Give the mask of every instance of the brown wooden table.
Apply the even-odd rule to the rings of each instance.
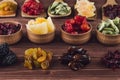
[[[19,59],[18,63],[12,66],[8,67],[0,68],[0,80],[7,79],[21,79],[27,80],[31,79],[48,80],[74,80],[72,79],[77,80],[119,80],[120,74],[120,70],[118,69],[117,69],[114,71],[110,69],[106,68],[99,63],[100,60],[103,55],[109,50],[113,51],[117,49],[119,49],[120,45],[112,46],[107,46],[100,44],[97,40],[95,36],[95,29],[98,23],[100,22],[101,18],[101,7],[105,2],[105,0],[92,0],[90,1],[94,1],[97,8],[97,19],[94,21],[90,21],[93,27],[93,34],[91,39],[88,43],[81,45],[80,46],[88,50],[89,53],[92,58],[92,62],[86,67],[85,68],[78,71],[73,71],[69,69],[69,68],[58,63],[58,57],[62,55],[65,51],[66,52],[68,47],[72,45],[70,45],[65,43],[61,40],[59,27],[63,24],[65,20],[73,17],[75,15],[73,14],[70,16],[65,18],[53,19],[53,21],[56,27],[56,36],[54,41],[48,44],[43,44],[43,45],[31,43],[27,38],[26,34],[26,30],[25,25],[29,19],[23,18],[21,17],[20,12],[20,6],[23,4],[24,0],[17,0],[19,7],[18,9],[17,16],[13,18],[0,18],[0,21],[4,20],[8,21],[11,20],[15,20],[20,22],[24,25],[23,30],[24,35],[23,36],[22,40],[18,43],[10,46],[10,47],[17,55]],[[34,70],[29,70],[23,67],[24,51],[29,48],[31,48],[32,47],[40,47],[46,50],[49,50],[53,52],[54,54],[54,62],[48,70],[40,70],[42,69]],[[50,5],[49,4],[53,2],[53,0],[41,0],[41,1],[44,5],[45,9],[46,8]],[[69,5],[73,7],[75,3],[76,0],[65,0]],[[117,0],[118,3],[119,0]]]

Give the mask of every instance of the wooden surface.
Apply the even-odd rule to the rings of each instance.
[[[0,18],[0,21],[4,20],[7,21],[12,20],[19,21],[24,25],[23,30],[24,35],[23,36],[22,40],[18,43],[10,46],[11,50],[13,50],[17,55],[19,59],[17,64],[14,65],[9,67],[1,67],[0,70],[0,80],[9,79],[16,80],[20,79],[21,80],[28,80],[32,79],[37,80],[35,79],[42,80],[120,80],[119,75],[120,77],[120,70],[118,69],[117,69],[114,71],[110,69],[106,68],[99,63],[100,58],[109,50],[113,51],[117,49],[119,49],[120,45],[112,46],[106,46],[99,43],[96,39],[95,33],[95,29],[98,23],[100,22],[101,18],[101,6],[107,1],[103,0],[92,0],[90,1],[94,1],[97,8],[97,20],[93,21],[90,21],[90,22],[93,26],[93,34],[91,39],[88,43],[81,45],[80,46],[88,50],[88,52],[92,58],[92,62],[86,67],[85,68],[78,71],[71,71],[68,67],[64,66],[61,65],[58,61],[58,57],[62,55],[67,49],[71,45],[64,43],[61,39],[60,35],[60,31],[59,27],[63,24],[65,20],[73,17],[75,15],[73,14],[70,16],[65,18],[53,19],[53,21],[56,27],[56,36],[54,41],[48,44],[45,44],[43,45],[31,43],[28,39],[26,35],[26,30],[25,25],[29,19],[23,18],[21,16],[20,7],[22,3],[23,5],[24,0],[17,0],[19,6],[17,14],[17,16],[13,18]],[[29,70],[23,67],[23,63],[24,51],[27,49],[32,47],[40,47],[46,50],[49,50],[53,52],[54,54],[54,58],[53,63],[50,68],[51,69],[45,70],[40,70],[42,69],[36,70]],[[46,8],[50,5],[49,4],[53,2],[53,0],[41,0],[41,1],[44,5],[45,9]],[[75,3],[75,0],[65,0],[69,5],[73,7]],[[118,3],[119,0],[117,0]]]

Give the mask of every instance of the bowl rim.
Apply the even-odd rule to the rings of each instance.
[[[92,31],[92,25],[89,23],[88,23],[90,27],[90,28],[91,29],[86,32],[78,34],[71,34],[67,32],[62,29],[62,25],[60,28],[60,30],[64,33],[68,35],[74,36],[78,36],[86,34]]]
[[[105,36],[110,37],[120,36],[120,34],[114,34],[116,35],[112,34],[113,35],[105,34],[101,33],[103,32],[98,31],[97,27],[96,30],[96,32],[99,32],[97,33]]]
[[[23,27],[22,23],[21,23],[17,21],[1,21],[0,23],[8,23],[6,22],[16,24],[20,24],[21,26],[19,30],[19,31],[16,32],[12,34],[8,35],[0,35],[1,37],[4,36],[9,37],[7,36],[12,36],[22,31],[22,25]]]

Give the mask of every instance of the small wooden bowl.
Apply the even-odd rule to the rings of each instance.
[[[86,43],[87,42],[88,42],[91,37],[92,26],[89,24],[91,28],[90,29],[89,31],[84,33],[78,34],[71,34],[66,32],[61,28],[63,27],[60,28],[61,32],[61,36],[64,42],[65,42],[69,44],[77,45]]]
[[[28,29],[27,28],[27,32],[28,38],[31,42],[36,43],[42,44],[51,42],[54,38],[55,35],[55,31],[47,34],[36,34],[32,32]]]
[[[103,34],[97,30],[96,29],[97,34],[97,38],[100,43],[107,45],[115,45],[120,43],[120,34],[116,35],[113,35]]]
[[[22,37],[22,25],[21,23],[14,21],[4,21],[0,23],[12,23],[18,25],[16,24],[20,24],[21,26],[20,30],[15,33],[8,35],[0,35],[0,44],[4,43],[13,44],[17,43]]]

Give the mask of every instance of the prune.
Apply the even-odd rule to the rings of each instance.
[[[69,62],[68,66],[73,70],[75,71],[79,70],[79,64],[76,62],[73,61]]]
[[[5,66],[14,64],[17,60],[17,58],[15,54],[11,51],[9,51],[8,55],[5,56],[1,64]]]
[[[101,61],[102,61],[102,64],[109,68],[120,68],[120,51],[116,50],[115,52],[108,51],[108,53],[103,57]]]
[[[21,26],[20,24],[16,25],[12,23],[0,23],[0,35],[9,35],[15,33],[20,30]]]
[[[75,71],[79,70],[79,68],[83,68],[85,66],[89,63],[90,63],[90,57],[87,53],[87,50],[85,50],[82,48],[74,46],[71,47],[70,46],[66,54],[64,54],[61,58],[61,64],[66,65],[68,65],[71,69]]]

